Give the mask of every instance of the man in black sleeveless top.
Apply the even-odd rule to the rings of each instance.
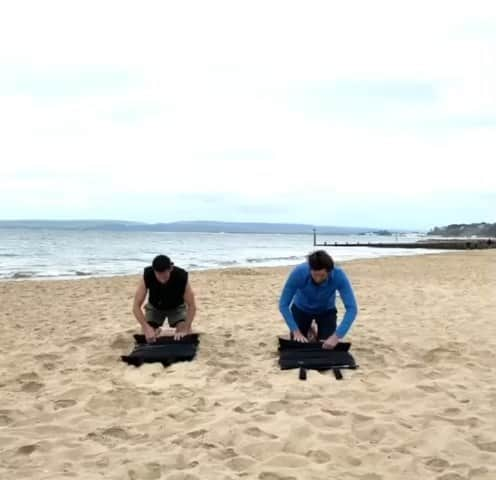
[[[148,342],[155,342],[158,327],[162,326],[166,317],[170,326],[175,328],[175,338],[179,339],[191,332],[191,327],[196,311],[194,294],[188,279],[188,272],[174,265],[166,255],[159,255],[154,258],[151,266],[145,268],[134,296],[133,313],[142,327],[145,336]],[[148,292],[148,301],[145,307],[145,313],[141,310]]]

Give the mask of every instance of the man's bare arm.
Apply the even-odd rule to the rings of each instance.
[[[133,307],[132,311],[135,317],[142,327],[145,328],[147,324],[142,308],[142,306],[145,300],[147,290],[143,279],[141,279],[136,290],[134,298]]]
[[[188,282],[185,289],[184,300],[186,304],[187,308],[186,326],[189,331],[193,321],[196,314],[196,309],[197,311],[196,305],[195,296],[192,288],[189,282]]]

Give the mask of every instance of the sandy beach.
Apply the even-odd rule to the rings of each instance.
[[[165,369],[157,364],[134,368],[120,362],[120,355],[130,352],[139,326],[130,312],[137,276],[58,281],[1,282],[0,445],[0,479],[144,479],[197,480],[249,478],[264,480],[316,479],[405,480],[495,480],[496,474],[496,251],[466,252],[354,261],[342,264],[354,286],[360,313],[347,339],[360,369],[344,372],[344,380],[336,381],[331,373],[309,372],[307,382],[298,380],[297,371],[280,371],[277,364],[277,336],[287,332],[276,305],[289,268],[231,269],[191,273],[191,281],[197,297],[199,311],[194,328],[202,334],[198,356],[193,362],[177,364]],[[338,303],[338,320],[344,312]]]

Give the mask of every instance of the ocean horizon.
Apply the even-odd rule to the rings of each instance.
[[[168,232],[129,232],[61,230],[55,229],[0,229],[0,280],[75,278],[140,274],[145,266],[149,265],[156,254],[169,255],[175,264],[190,271],[236,267],[281,266],[297,264],[305,260],[305,256],[314,249],[312,234],[263,234]],[[375,258],[394,255],[419,255],[435,251],[420,249],[416,250],[363,247],[335,247],[329,245],[325,248],[338,263],[361,258]],[[386,237],[374,235],[320,235],[317,240],[331,244],[338,241],[342,243],[371,242],[384,241]],[[397,240],[425,238],[415,234],[402,234]],[[395,237],[387,237],[388,241],[394,241]]]

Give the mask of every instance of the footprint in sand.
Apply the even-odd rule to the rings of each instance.
[[[375,381],[386,380],[390,380],[391,376],[387,374],[380,370],[372,370],[367,376],[367,380],[372,383]]]
[[[253,458],[259,461],[263,461],[267,460],[272,457],[275,453],[283,451],[282,450],[283,445],[281,441],[272,440],[270,441],[259,441],[245,445],[240,449],[243,454]]]
[[[105,456],[96,461],[95,463],[98,467],[103,468],[105,468],[109,466],[110,462],[109,458]],[[93,462],[89,462],[91,463],[88,465],[92,466]]]
[[[60,359],[60,355],[56,354],[44,353],[43,354],[39,354],[34,356],[35,359],[39,361],[45,361],[52,362]]]
[[[277,436],[273,434],[267,433],[263,431],[257,427],[251,427],[247,429],[243,432],[248,435],[259,438],[267,438],[274,439],[278,438]]]
[[[13,413],[13,411],[9,410],[0,410],[0,427],[9,425],[14,422],[14,420],[9,414]]]
[[[194,402],[193,407],[197,412],[200,411],[207,411],[209,410],[208,406],[207,401],[204,397],[200,397]]]
[[[358,439],[363,442],[367,442],[371,444],[375,444],[379,443],[383,440],[387,433],[387,429],[385,425],[373,425],[372,426],[360,427],[356,426],[353,430],[354,436]]]
[[[481,422],[477,417],[470,417],[458,419],[449,418],[441,416],[433,416],[433,419],[449,422],[450,423],[457,426],[467,426],[473,428],[480,426]]]
[[[54,406],[56,410],[61,409],[68,408],[72,406],[76,405],[77,401],[70,399],[62,399],[54,402]]]
[[[334,416],[344,416],[348,415],[348,412],[345,411],[335,410],[326,409],[322,408],[322,412],[328,413]]]
[[[383,478],[383,476],[378,474],[373,473],[369,473],[360,477],[360,480],[382,480]]]
[[[158,397],[158,396],[162,396],[164,392],[159,391],[155,390],[150,390],[152,391],[147,392],[147,396]]]
[[[355,423],[361,423],[368,422],[374,420],[374,418],[373,417],[360,414],[353,413],[352,416],[352,422]]]
[[[186,473],[174,473],[166,477],[166,480],[200,480],[200,478],[192,474]]]
[[[116,411],[123,411],[141,407],[143,403],[142,396],[138,394],[129,395],[127,391],[120,389],[118,390],[111,390],[104,392],[102,391],[95,394],[87,401],[85,409],[91,413],[101,415],[110,414],[114,415]]]
[[[230,370],[225,374],[223,378],[226,383],[233,383],[239,380],[240,379],[240,375],[238,371],[236,370]]]
[[[266,461],[265,464],[266,465],[274,467],[291,468],[301,468],[309,465],[309,460],[303,456],[299,455],[291,454],[284,454],[282,455],[277,455]]]
[[[261,472],[258,477],[259,480],[297,480],[296,477],[290,476],[283,476],[274,472]]]
[[[264,409],[266,414],[274,415],[275,414],[280,411],[282,411],[286,409],[289,403],[288,401],[272,401],[266,404],[265,409]]]
[[[119,335],[110,343],[110,348],[114,350],[125,350],[129,348],[131,344],[131,343],[128,337],[123,335]],[[91,341],[91,337],[81,337],[83,338],[87,338]],[[80,339],[77,340],[80,341]]]
[[[253,466],[257,462],[253,459],[248,457],[238,456],[226,461],[226,466],[232,470],[237,472],[241,472],[246,470]]]
[[[439,387],[435,386],[427,385],[417,385],[416,388],[426,392],[429,393],[436,393],[440,391]]]
[[[349,456],[345,458],[345,460],[350,466],[357,467],[361,465],[362,463],[362,461],[358,458],[350,456]]]
[[[467,477],[462,476],[456,473],[446,473],[436,477],[436,480],[467,480]]]
[[[257,389],[260,390],[266,389],[272,392],[273,388],[273,385],[270,383],[266,381],[262,380],[257,380],[254,384]]]
[[[304,439],[309,440],[315,433],[313,429],[307,426],[301,426],[299,427],[292,427],[288,434],[282,450],[286,453],[290,454],[294,454],[304,456],[308,450],[308,447],[306,443],[301,441]]]
[[[128,470],[128,475],[130,480],[156,480],[161,478],[161,468],[160,464],[156,463],[148,463],[141,466],[133,468]]]
[[[452,408],[446,408],[444,411],[445,414],[448,415],[457,415],[461,413],[461,409],[454,407],[450,407]]]
[[[21,390],[25,392],[32,393],[38,392],[40,389],[44,387],[44,383],[33,382],[29,382],[22,385]]]
[[[212,458],[222,461],[238,457],[238,453],[232,448],[231,447],[227,448],[224,448],[219,450],[217,446],[214,445],[212,450],[209,452]]]
[[[237,406],[233,409],[234,412],[239,413],[250,413],[250,412],[256,405],[256,403],[247,401],[246,401],[241,404]]]
[[[39,448],[39,445],[35,444],[30,444],[32,445],[26,445],[22,446],[17,449],[17,454],[22,455],[29,455]]]
[[[440,347],[429,350],[426,354],[424,354],[422,358],[424,362],[429,364],[436,363],[444,359],[447,359],[457,353],[455,351]]]
[[[408,363],[403,366],[404,369],[417,369],[424,368],[424,364],[420,363]]]
[[[469,470],[468,474],[468,478],[471,479],[473,478],[476,479],[481,476],[488,479],[490,478],[486,475],[490,472],[489,471],[486,467],[481,467],[477,468],[473,468]]]
[[[340,427],[344,422],[340,419],[329,418],[328,416],[316,415],[311,415],[304,418],[304,419],[313,426],[319,428],[326,428],[324,429]]]
[[[331,458],[330,454],[322,450],[311,450],[307,452],[306,456],[315,462],[315,463],[320,464],[328,463],[331,459]]]
[[[78,337],[72,340],[71,343],[78,345],[79,344],[85,344],[93,340],[95,340],[95,337],[89,336],[80,336],[82,337]]]
[[[192,431],[187,433],[188,436],[195,439],[204,436],[207,432],[208,434],[207,430],[203,429],[198,430]]]
[[[428,459],[425,463],[426,468],[437,472],[441,472],[449,467],[449,462],[441,458],[435,457],[433,457]]]
[[[209,450],[214,450],[219,448],[218,445],[211,443],[206,442],[202,442],[200,445],[202,446],[200,447],[208,451]]]
[[[478,439],[475,439],[472,443],[480,450],[486,452],[492,452],[492,453],[496,452],[496,441],[491,441],[485,442]]]
[[[23,382],[36,381],[40,379],[39,375],[35,372],[28,372],[30,373],[25,373],[18,376],[16,379],[19,382]]]
[[[119,444],[118,440],[128,440],[132,437],[127,431],[120,427],[114,426],[109,428],[101,430],[94,431],[87,434],[87,438],[88,438],[104,445],[108,445],[113,446]]]
[[[131,438],[131,436],[126,430],[122,428],[117,426],[114,426],[109,428],[105,429],[101,432],[102,435],[107,436],[114,437],[119,439],[126,440]]]
[[[398,425],[399,425],[410,430],[413,430],[414,426],[404,421],[398,421]]]

